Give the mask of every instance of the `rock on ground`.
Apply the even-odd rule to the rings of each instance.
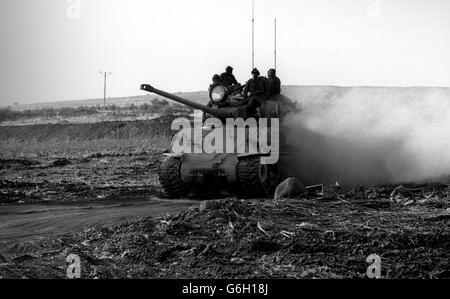
[[[306,192],[306,189],[302,183],[296,178],[291,177],[285,180],[277,186],[277,187],[274,194],[274,198],[275,200],[284,199],[282,198],[290,199],[295,198]]]

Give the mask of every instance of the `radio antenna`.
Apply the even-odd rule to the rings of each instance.
[[[252,70],[254,67],[254,0],[252,0]]]
[[[277,65],[277,21],[275,17],[274,22],[274,68],[276,71]]]

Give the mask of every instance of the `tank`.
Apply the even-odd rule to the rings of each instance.
[[[288,158],[289,153],[282,126],[282,118],[291,111],[297,109],[294,103],[282,95],[274,96],[266,100],[260,105],[255,105],[255,99],[251,97],[234,106],[224,105],[222,104],[232,96],[229,89],[221,85],[216,86],[210,89],[210,101],[208,105],[204,105],[155,88],[148,84],[142,84],[140,89],[145,91],[154,93],[184,105],[203,111],[204,115],[203,121],[207,120],[208,116],[221,120],[223,124],[220,129],[223,130],[224,142],[229,142],[228,138],[232,138],[235,152],[222,152],[206,153],[202,151],[205,134],[212,129],[203,127],[202,133],[195,138],[195,134],[185,137],[181,131],[173,137],[172,143],[177,142],[182,138],[188,140],[193,149],[192,152],[177,153],[173,152],[164,153],[159,164],[158,171],[159,180],[168,198],[176,199],[181,198],[207,198],[229,196],[236,196],[242,198],[271,198],[278,184],[290,174],[283,170],[288,170]],[[261,157],[267,156],[268,152],[261,152],[259,147],[256,152],[246,153],[239,153],[235,150],[239,145],[234,136],[228,135],[226,119],[241,119],[246,120],[251,117],[257,119],[264,117],[269,119],[269,128],[275,118],[279,124],[279,158],[277,163],[271,164],[262,163]],[[250,135],[255,131],[248,130],[245,134],[245,142],[248,143],[255,139]]]

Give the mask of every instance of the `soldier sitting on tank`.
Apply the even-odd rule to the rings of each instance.
[[[263,77],[260,77],[260,73],[257,68],[254,68],[251,73],[252,74],[252,78],[248,80],[246,84],[242,93],[242,94],[244,98],[248,98],[250,96],[255,98],[264,99],[265,99],[266,95],[266,90],[265,81]]]
[[[227,66],[226,69],[226,71],[220,75],[220,79],[221,83],[231,91],[232,90],[236,87],[235,86],[239,84],[236,79],[232,72],[233,72],[233,68],[231,66]]]
[[[245,105],[249,101],[243,97],[241,93],[244,87],[240,84],[238,83],[230,87],[228,87],[229,96],[225,99],[224,104],[225,106],[234,107]]]
[[[254,109],[257,115],[258,114],[257,109],[261,104],[265,103],[266,99],[267,99],[266,94],[267,94],[266,89],[266,85],[264,77],[260,77],[260,73],[257,68],[254,68],[251,73],[252,74],[252,78],[248,80],[241,95],[246,99],[249,99],[250,104],[249,105],[250,109]]]
[[[280,80],[276,75],[276,70],[274,69],[269,69],[268,73],[268,77],[266,79],[266,84],[267,98],[269,98],[274,95],[280,95],[281,91],[281,84]]]
[[[213,75],[212,80],[212,84],[210,84],[208,91],[210,91],[216,86],[220,84],[221,84],[220,76],[218,74],[214,74],[216,75]]]
[[[210,107],[214,106],[218,108],[229,107],[234,107],[244,105],[247,101],[242,97],[240,93],[242,89],[242,85],[237,82],[231,73],[232,78],[237,84],[227,86],[226,84],[231,82],[226,80],[225,79],[225,84],[222,80],[220,75],[215,74],[212,79],[213,83],[209,87],[209,92],[216,86],[221,84],[227,88],[228,92],[228,96],[219,103],[213,103],[211,99],[206,106]],[[222,74],[223,75],[226,73]]]

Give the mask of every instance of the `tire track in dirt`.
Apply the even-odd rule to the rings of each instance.
[[[45,237],[53,237],[82,230],[87,227],[98,224],[115,223],[132,218],[154,216],[179,212],[199,203],[191,200],[167,200],[154,197],[140,197],[142,198],[124,199],[117,199],[105,202],[84,202],[78,203],[56,204],[17,205],[3,206],[0,210],[0,242],[5,243],[29,240]]]

